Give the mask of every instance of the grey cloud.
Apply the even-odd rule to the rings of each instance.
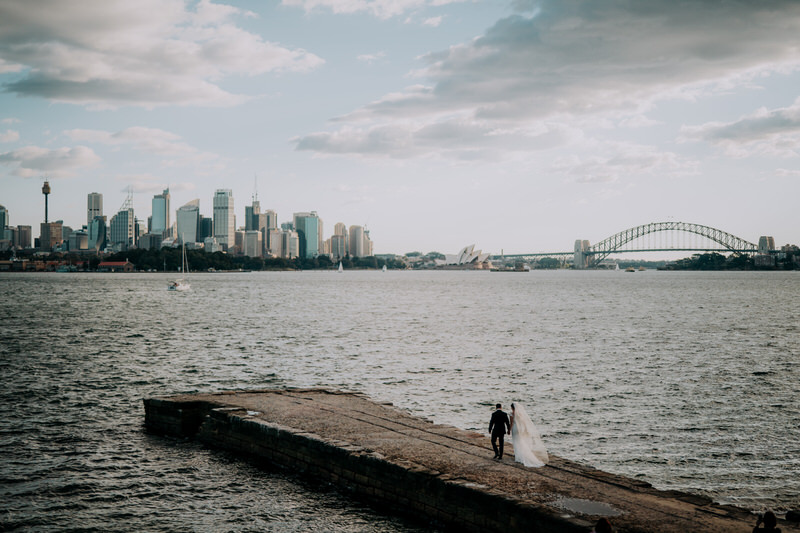
[[[72,176],[77,169],[96,165],[101,160],[90,148],[83,146],[77,146],[70,148],[48,149],[35,146],[27,146],[16,150],[0,154],[0,164],[16,166],[13,174],[24,177],[30,177],[45,173],[54,177],[63,177]]]
[[[697,126],[687,126],[682,129],[681,141],[704,141],[724,147],[729,155],[741,157],[760,154],[768,154],[782,156],[795,156],[800,154],[800,98],[792,106],[770,110],[762,109],[731,123],[709,123]]]
[[[635,115],[659,100],[694,95],[701,91],[720,90],[768,72],[798,68],[800,60],[796,53],[800,40],[800,2],[762,2],[740,1],[675,3],[671,0],[585,2],[580,0],[547,0],[538,2],[520,1],[514,7],[530,15],[516,14],[497,21],[485,34],[471,41],[424,57],[426,67],[414,74],[426,82],[376,101],[335,120],[343,128],[336,134],[314,133],[315,150],[336,153],[336,146],[321,141],[325,138],[343,143],[348,132],[360,135],[363,129],[345,127],[361,122],[378,129],[400,121],[416,120],[433,126],[454,115],[499,128],[518,127],[544,120],[567,122],[581,117],[614,115],[616,120]],[[423,152],[434,152],[456,138],[432,139]],[[413,135],[425,134],[422,126]]]
[[[456,119],[430,123],[414,124],[388,124],[365,128],[344,128],[335,132],[321,132],[294,139],[296,149],[334,154],[356,154],[400,158],[415,157],[427,155],[463,160],[496,159],[509,152],[526,152],[548,149],[563,142],[573,134],[568,129],[555,125],[544,125],[534,130],[503,130],[488,124]]]
[[[221,6],[202,0],[189,11],[181,0],[142,0],[132,3],[125,0],[90,0],[78,3],[55,0],[40,0],[37,9],[31,9],[29,1],[13,0],[0,3],[0,64],[21,72],[21,78],[5,86],[7,92],[96,107],[135,105],[150,107],[169,104],[217,106],[235,105],[245,100],[246,96],[229,93],[217,84],[228,75],[250,75],[284,71],[307,71],[323,63],[320,58],[303,50],[290,50],[237,27],[231,20],[236,15],[249,16],[235,8]]]

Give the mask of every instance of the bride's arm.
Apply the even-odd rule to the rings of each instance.
[[[510,435],[514,424],[514,416],[513,413],[510,417],[510,422],[508,432]]]

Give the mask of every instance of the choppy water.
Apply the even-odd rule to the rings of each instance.
[[[221,453],[148,435],[143,430],[142,398],[191,391],[294,386],[325,386],[360,391],[441,423],[484,431],[494,402],[522,401],[540,427],[550,453],[651,482],[658,488],[686,490],[754,510],[800,508],[800,279],[797,273],[558,272],[519,273],[449,272],[242,273],[193,275],[191,292],[169,294],[162,274],[0,274],[0,530],[83,531],[415,531],[415,525],[377,514],[329,488],[311,487],[291,477],[263,471]]]

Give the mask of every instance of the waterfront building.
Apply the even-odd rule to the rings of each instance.
[[[320,235],[321,221],[314,210],[310,213],[306,212],[294,213],[293,218],[294,229],[297,233],[299,240],[299,256],[303,258],[314,258],[320,254]]]
[[[204,248],[205,252],[210,253],[219,252],[223,251],[222,246],[218,244],[214,237],[207,237],[204,241]]]
[[[87,228],[91,225],[96,216],[103,216],[103,195],[100,193],[93,192],[88,194],[87,199]]]
[[[219,245],[226,249],[235,245],[235,225],[234,202],[232,191],[229,189],[218,189],[215,193],[213,201],[213,235]]]
[[[199,199],[194,199],[179,208],[176,213],[177,224],[175,238],[182,243],[188,243],[201,241],[201,216],[199,210]]]
[[[246,256],[259,258],[263,256],[263,249],[262,232],[257,230],[245,231],[244,238],[243,254]]]
[[[8,211],[4,206],[0,205],[0,238],[4,238],[2,232],[9,224],[9,215]]]
[[[147,250],[156,249],[160,249],[164,240],[163,233],[154,233],[150,232],[141,236],[139,240],[139,248]]]
[[[159,195],[155,195],[152,200],[152,213],[149,226],[149,232],[167,234],[171,226],[170,219],[170,195],[168,187]]]

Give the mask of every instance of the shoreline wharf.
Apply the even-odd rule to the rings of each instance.
[[[494,461],[488,436],[421,419],[385,403],[374,402],[362,394],[321,389],[278,389],[179,395],[144,399],[146,431],[170,437],[196,439],[210,447],[227,450],[254,462],[273,466],[333,484],[382,511],[424,521],[442,529],[475,532],[589,532],[599,516],[609,517],[617,532],[751,532],[756,516],[737,507],[714,504],[709,498],[673,491],[659,491],[646,483],[605,472],[551,455],[551,463],[541,468],[528,468],[514,461],[510,441],[503,461]],[[784,533],[800,531],[796,525],[780,521]]]

